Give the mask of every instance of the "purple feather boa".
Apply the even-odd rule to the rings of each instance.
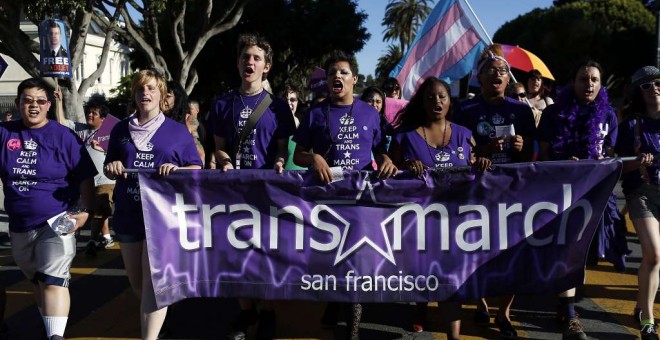
[[[607,92],[603,86],[593,102],[586,104],[580,104],[575,97],[573,86],[570,86],[561,91],[555,103],[559,109],[558,114],[563,123],[559,131],[559,135],[556,142],[553,147],[554,151],[558,154],[566,155],[566,158],[573,156],[580,158],[597,159],[602,155],[599,148],[603,139],[600,133],[600,129],[599,124],[604,122],[604,118],[612,109],[610,105]]]

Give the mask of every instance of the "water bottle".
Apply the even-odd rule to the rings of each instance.
[[[67,235],[73,231],[76,225],[76,220],[69,217],[78,213],[79,212],[73,211],[68,211],[58,218],[54,224],[53,228],[55,232],[58,236],[62,236]]]

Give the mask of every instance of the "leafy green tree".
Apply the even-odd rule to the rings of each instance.
[[[131,96],[131,90],[132,78],[135,73],[130,73],[120,79],[118,86],[110,90],[110,92],[113,97],[108,99],[108,104],[112,113],[119,118],[126,117],[130,114],[130,108],[132,99]]]
[[[405,53],[410,47],[417,31],[431,11],[428,0],[390,0],[386,7],[382,25],[386,27],[384,34],[384,41],[398,41],[400,49]]]
[[[190,95],[201,100],[209,100],[238,86],[240,81],[236,68],[236,43],[239,35],[243,33],[257,33],[265,37],[273,47],[274,53],[273,64],[268,76],[271,85],[277,94],[287,83],[299,89],[304,93],[309,79],[315,66],[323,67],[323,62],[333,50],[342,50],[353,55],[362,48],[370,36],[364,25],[367,15],[359,10],[355,0],[269,0],[267,1],[253,1],[248,4],[240,20],[234,28],[210,40],[195,63],[199,74],[199,83]]]
[[[578,61],[589,58],[599,61],[604,66],[606,81],[611,76],[610,83],[619,84],[641,66],[654,64],[655,34],[655,18],[638,0],[593,0],[591,1],[577,1],[545,9],[537,9],[503,25],[494,36],[495,42],[520,46],[533,52],[541,58],[552,71],[559,84],[565,84],[572,76],[572,69]],[[621,87],[610,90],[620,91]]]
[[[385,54],[379,57],[377,65],[375,71],[376,75],[376,79],[378,83],[382,83],[388,78],[390,73],[403,57],[403,54],[399,46],[390,44]]]
[[[582,1],[584,0],[554,0],[553,3],[554,6],[561,6],[565,4],[573,3],[575,2]]]
[[[230,30],[237,25],[249,0],[234,0],[228,1],[206,0],[202,1],[180,0],[145,0],[139,1],[113,0],[97,1],[96,8],[107,16],[120,12],[124,25],[116,31],[137,50],[141,53],[151,67],[155,68],[161,72],[169,79],[173,79],[178,82],[190,93],[198,81],[199,76],[194,63],[203,49],[212,38]]]

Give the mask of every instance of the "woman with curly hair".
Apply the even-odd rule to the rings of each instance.
[[[397,126],[393,136],[389,151],[392,160],[397,167],[406,169],[417,175],[421,175],[425,169],[443,168],[476,164],[483,171],[490,165],[490,161],[485,158],[475,159],[473,151],[475,143],[470,130],[462,126],[452,123],[449,119],[451,108],[451,90],[447,83],[435,77],[429,77],[420,86],[407,105],[397,115],[393,124]],[[460,318],[461,302],[444,302],[442,307],[449,322],[449,339],[460,339]],[[412,329],[417,332],[423,331],[426,318],[426,302],[417,306],[417,313]]]

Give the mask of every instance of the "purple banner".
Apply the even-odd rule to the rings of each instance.
[[[288,171],[281,175],[267,170],[214,171],[210,170],[181,171],[164,178],[151,173],[140,173],[140,182],[153,284],[159,306],[165,306],[187,297],[251,297],[255,298],[371,302],[463,300],[514,293],[521,294],[556,293],[583,284],[586,253],[607,200],[620,174],[621,163],[613,160],[597,161],[529,163],[496,166],[484,175],[430,172],[421,179],[404,174],[382,181],[369,172],[346,172],[344,180],[321,186],[312,173]]]
[[[99,144],[102,149],[107,151],[108,147],[110,134],[115,125],[120,121],[119,119],[110,114],[107,114],[102,123],[100,127],[96,132],[93,137]]]

